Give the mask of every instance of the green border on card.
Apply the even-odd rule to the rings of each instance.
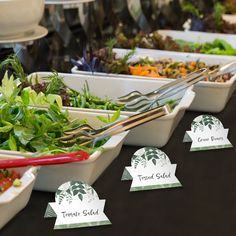
[[[132,180],[133,179],[129,172],[126,168],[125,166],[125,168],[122,175],[121,181]]]
[[[49,203],[46,210],[44,217],[44,218],[57,217],[57,215],[53,209],[50,205],[50,203]]]
[[[56,225],[55,224],[54,229],[63,229],[78,228],[89,227],[98,226],[107,225],[111,225],[111,222],[108,220],[104,221],[98,221],[92,222],[82,223],[68,224],[64,224]]]
[[[136,187],[132,187],[130,188],[130,192],[140,191],[151,190],[158,189],[173,188],[178,187],[182,187],[181,183],[173,183],[175,184],[170,184],[154,185],[144,186]]]
[[[233,148],[233,145],[232,144],[229,144],[225,145],[220,145],[214,146],[202,147],[198,147],[192,148],[189,150],[194,152],[195,151],[200,151],[209,150],[218,149]]]

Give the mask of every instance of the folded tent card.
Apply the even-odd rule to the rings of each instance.
[[[170,160],[166,154],[160,150],[156,148],[152,147],[145,147],[135,152],[131,160],[131,166],[125,167],[121,180],[132,180],[130,191],[140,191],[156,189],[169,188],[180,187],[182,186],[178,179],[176,178],[175,173],[177,165],[175,164],[171,164]]]
[[[199,151],[215,149],[231,148],[233,147],[227,137],[228,135],[229,129],[224,129],[224,127],[220,120],[215,117],[211,115],[200,115],[194,119],[191,125],[191,130],[186,132],[184,137],[183,142],[192,142],[191,148],[190,151]]]
[[[75,228],[88,227],[106,225],[112,224],[111,223],[104,213],[105,200],[100,200],[95,190],[89,185],[85,183],[78,181],[71,181],[63,184],[59,187],[55,195],[55,202],[49,202],[45,214],[44,218],[56,217],[54,229],[64,229]]]

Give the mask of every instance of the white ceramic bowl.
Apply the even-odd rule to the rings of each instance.
[[[195,93],[192,91],[193,87],[191,87],[184,93],[178,94],[171,97],[167,100],[179,98],[178,97],[182,96],[182,99],[172,112],[169,114],[142,125],[131,130],[126,139],[125,144],[133,145],[162,147],[167,143],[177,125],[184,114],[185,110],[189,107],[195,97]],[[88,83],[91,94],[104,98],[107,97],[114,100],[118,97],[126,94],[134,90],[138,90],[144,93],[149,92],[169,82],[164,80],[147,80],[120,78],[111,78],[107,76],[103,76],[98,78],[92,75],[87,75],[65,74],[59,73],[59,75],[63,77],[66,85],[78,91],[82,91],[86,80]],[[110,114],[114,113],[113,111],[103,110],[87,109],[66,107],[70,110],[79,111],[101,112],[99,113],[104,114]],[[42,78],[47,76],[51,74],[50,72],[38,72],[37,74]],[[121,114],[126,116],[130,116],[136,114],[133,112],[128,112],[122,111]]]
[[[34,188],[37,190],[55,192],[60,185],[68,181],[74,180],[83,181],[91,185],[95,182],[95,181],[112,162],[119,154],[125,138],[128,132],[124,132],[113,136],[103,145],[101,150],[95,152],[90,156],[88,160],[81,162],[59,165],[44,166],[40,168]],[[107,116],[106,114],[94,113],[82,111],[70,111],[70,116],[73,118],[78,118],[82,120],[86,119],[91,126],[97,128],[102,127],[103,123],[97,119],[97,115]],[[0,154],[12,155],[13,156],[22,157],[22,154],[20,152],[12,151],[8,151],[0,150]],[[27,155],[31,155],[28,152]]]
[[[0,38],[10,38],[19,37],[24,35],[31,34],[38,25],[43,15],[44,9],[44,0],[0,0]]]
[[[32,168],[26,167],[28,168],[14,168],[21,176],[21,182],[22,182],[20,187],[11,187],[0,195],[0,229],[9,221],[20,211],[26,206],[29,200],[36,177],[37,172],[37,168],[33,167]],[[0,161],[4,159],[10,159],[15,158],[17,157],[5,155],[0,154]]]

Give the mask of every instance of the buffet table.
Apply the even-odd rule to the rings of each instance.
[[[30,201],[26,208],[23,210],[1,230],[1,236],[12,236],[18,235],[33,236],[65,235],[69,236],[82,235],[95,236],[116,235],[160,235],[164,236],[169,235],[181,236],[196,235],[235,235],[236,200],[236,190],[235,185],[236,173],[235,169],[236,163],[235,152],[235,148],[197,152],[189,152],[190,144],[182,142],[185,131],[190,129],[191,122],[197,116],[204,113],[191,112],[187,112],[175,131],[167,145],[162,149],[169,157],[172,163],[178,163],[176,175],[182,184],[183,188],[177,188],[137,192],[129,192],[131,181],[121,182],[121,176],[125,166],[130,165],[130,157],[141,147],[129,146],[123,146],[122,150],[119,156],[95,183],[93,186],[101,199],[106,199],[105,213],[112,223],[112,225],[89,228],[85,228],[65,230],[53,230],[55,218],[50,218],[44,219],[44,215],[48,202],[54,201],[54,193],[33,191]],[[233,95],[226,108],[220,113],[212,114],[220,119],[225,128],[229,128],[229,140],[236,147],[236,124],[235,120],[236,106],[236,94]]]

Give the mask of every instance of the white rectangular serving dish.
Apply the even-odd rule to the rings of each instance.
[[[192,42],[201,43],[211,42],[215,40],[216,39],[222,39],[229,43],[235,48],[236,48],[236,35],[234,34],[228,34],[216,33],[212,33],[196,31],[189,31],[171,30],[158,30],[157,32],[163,36],[165,37],[168,36],[172,37],[174,39],[181,39]]]
[[[138,90],[145,93],[162,86],[169,82],[164,80],[149,80],[145,81],[138,79],[130,79],[122,78],[111,80],[108,76],[100,77],[99,79],[95,76],[68,74],[59,73],[59,75],[63,77],[66,85],[74,90],[81,91],[86,81],[88,82],[89,87],[91,94],[104,98],[107,97],[114,100],[118,97],[134,90]],[[159,118],[150,122],[135,128],[130,131],[125,140],[125,144],[143,146],[152,146],[161,147],[165,145],[168,141],[177,125],[184,114],[185,110],[189,107],[192,102],[194,98],[195,94],[192,90],[191,86],[182,96],[183,96],[180,102],[170,114]],[[114,111],[76,108],[66,107],[70,110],[84,110],[92,112],[99,112],[105,114],[112,114]],[[41,77],[47,77],[51,72],[38,72],[37,74]],[[122,111],[121,114],[123,115],[130,116],[136,114],[133,112],[128,112]],[[171,98],[177,98],[177,94]]]
[[[123,144],[123,142],[128,132],[124,132],[113,136],[102,146],[102,149],[93,153],[88,160],[81,162],[58,165],[44,166],[40,168],[34,187],[35,190],[55,192],[60,185],[68,181],[75,180],[83,181],[91,185],[96,181],[96,180],[103,172],[112,162],[119,154]],[[106,116],[106,114],[96,113],[97,112],[75,111],[69,111],[70,117],[73,118],[78,118],[82,120],[86,119],[91,126],[98,128],[105,124],[97,119],[97,116],[100,115]],[[0,150],[0,154],[4,155],[5,154],[19,157],[23,157],[23,154],[17,151]],[[121,117],[125,119],[125,116]],[[28,152],[27,155],[31,155]]]
[[[189,110],[208,112],[218,112],[222,111],[225,107],[228,101],[236,88],[236,74],[230,80],[225,83],[215,82],[211,82],[203,81],[198,83],[194,86],[194,90],[196,93],[195,99],[189,108]],[[144,49],[138,48],[134,56],[129,61],[135,61],[143,57],[149,57],[155,60],[158,60],[166,58],[170,58],[177,61],[202,61],[210,65],[217,64],[224,64],[231,61],[236,60],[236,57],[232,56],[227,56],[211,55],[191,53],[186,53],[166,51],[149,49]],[[106,76],[112,79],[116,78],[141,79],[146,81],[149,80],[155,80],[153,81],[162,80],[171,81],[174,79],[162,78],[152,78],[143,76],[139,76],[116,74],[112,74],[100,73],[96,72],[92,74],[100,80],[99,76]],[[114,51],[117,55],[117,57],[123,57],[130,50],[124,49],[114,49]],[[77,70],[74,66],[72,69],[72,73],[76,74],[87,75],[91,75],[91,72],[86,72]]]
[[[1,194],[0,195],[0,229],[8,222],[19,212],[26,206],[30,198],[36,177],[38,168],[32,167],[28,167],[24,168],[9,168],[9,170],[16,170],[21,176],[21,186],[17,187],[11,187]],[[0,154],[0,161],[4,159],[8,159],[17,158],[13,155],[8,155]]]
[[[211,42],[215,40],[216,39],[222,39],[226,41],[231,44],[235,49],[236,47],[236,35],[234,34],[213,33],[194,31],[186,31],[168,30],[158,30],[157,32],[163,36],[169,36],[173,38],[174,39],[180,39],[193,42],[200,43]]]

